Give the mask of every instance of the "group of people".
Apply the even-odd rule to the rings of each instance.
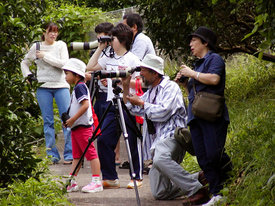
[[[48,24],[44,30],[42,42],[40,42],[40,50],[36,50],[36,44],[31,47],[21,64],[23,75],[28,81],[32,75],[29,69],[30,64],[34,61],[37,65],[37,76],[38,82],[43,83],[37,90],[37,97],[43,119],[47,153],[55,164],[59,161],[60,157],[55,144],[55,137],[53,111],[53,97],[57,103],[60,115],[65,112],[69,114],[69,118],[63,122],[65,143],[64,154],[64,164],[72,163],[71,175],[77,175],[80,168],[73,174],[75,168],[88,143],[89,138],[95,129],[91,102],[89,90],[84,81],[91,79],[91,71],[105,70],[110,71],[117,71],[140,67],[140,72],[136,71],[132,74],[120,79],[119,87],[123,88],[123,93],[121,97],[131,114],[123,111],[128,137],[133,169],[130,173],[130,181],[126,188],[141,187],[143,178],[143,164],[144,160],[152,159],[152,166],[149,172],[150,185],[153,197],[160,200],[173,199],[184,196],[183,205],[214,205],[223,200],[221,190],[232,168],[231,161],[224,148],[229,120],[227,108],[225,103],[222,116],[213,122],[202,119],[192,114],[192,105],[196,92],[205,91],[216,94],[223,95],[225,86],[225,65],[223,60],[215,51],[215,46],[217,39],[215,33],[207,27],[200,27],[189,36],[191,50],[192,54],[198,58],[193,69],[183,64],[174,81],[170,80],[164,73],[164,60],[155,53],[154,47],[149,37],[142,33],[143,25],[140,15],[135,13],[124,15],[123,21],[115,26],[106,22],[100,24],[94,29],[98,37],[108,35],[112,38],[111,42],[100,42],[96,50],[91,57],[87,65],[79,59],[69,57],[66,45],[63,41],[57,41],[58,31],[57,25],[53,23]],[[97,139],[97,152],[92,142],[84,157],[91,163],[92,181],[81,190],[84,192],[98,192],[106,188],[119,188],[120,184],[116,170],[116,159],[119,140],[121,132],[116,109],[112,104],[102,123],[101,129],[102,133]],[[195,154],[202,171],[192,174],[183,169],[180,164],[187,150],[175,138],[175,131],[177,127],[184,128],[189,127]],[[112,79],[106,78],[99,81],[99,89],[94,107],[96,113],[99,119],[114,98]],[[134,116],[143,116],[142,134],[143,138],[139,138],[134,128],[136,124]],[[179,83],[188,90],[189,105],[186,109]],[[136,94],[136,81],[141,82],[146,91],[142,96]],[[67,189],[68,192],[78,191],[79,187],[74,177]],[[70,98],[69,84],[75,87]],[[182,76],[187,77],[185,81],[180,81]]]

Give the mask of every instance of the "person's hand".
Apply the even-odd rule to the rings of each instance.
[[[122,84],[124,89],[124,87],[125,87],[129,88],[130,82],[132,75],[131,75],[121,78]]]
[[[66,126],[64,127],[68,127],[71,128],[74,122],[75,122],[73,118],[69,118],[64,125]]]
[[[45,52],[43,51],[38,50],[37,52],[36,50],[36,57],[40,59],[43,59],[44,55],[45,57]]]
[[[179,82],[179,78],[180,79],[182,75],[180,71],[179,71],[174,79],[174,81]]]
[[[108,46],[108,42],[99,42],[98,44],[98,48],[102,51],[103,50]]]
[[[133,95],[127,95],[126,99],[127,97],[127,99],[131,104],[143,107],[144,103],[144,102],[140,97],[135,94]]]
[[[107,87],[108,83],[106,78],[104,79],[100,79],[101,82],[103,86]]]
[[[183,64],[183,65],[180,66],[181,70],[179,72],[181,76],[190,77],[192,77],[194,75],[194,71],[189,67]]]
[[[86,81],[90,81],[91,79],[91,72],[86,72],[85,75],[85,79]]]

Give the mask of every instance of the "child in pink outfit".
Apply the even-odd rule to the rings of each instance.
[[[73,159],[70,176],[71,175],[78,163],[84,151],[88,144],[89,139],[92,135],[94,129],[90,97],[89,90],[84,82],[86,66],[85,63],[80,60],[75,58],[71,58],[62,68],[65,72],[66,76],[66,81],[71,85],[75,85],[71,97],[71,101],[70,106],[67,112],[70,118],[63,122],[65,127],[71,128],[72,150],[73,155]],[[92,177],[92,181],[86,186],[82,188],[82,192],[86,192],[91,193],[96,192],[103,191],[100,175],[100,164],[97,153],[93,143],[91,143],[85,155],[87,161],[90,161],[91,167]],[[73,177],[70,184],[67,188],[67,192],[73,192],[79,190],[77,183]],[[80,167],[76,170],[75,177],[76,177],[79,171]]]

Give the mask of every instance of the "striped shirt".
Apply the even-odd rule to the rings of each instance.
[[[141,98],[144,102],[144,108],[137,106],[131,105],[129,102],[126,104],[130,112],[135,115],[142,116],[146,114],[148,119],[149,119],[153,122],[156,129],[156,134],[152,135],[148,134],[147,124],[144,120],[143,127],[143,150],[144,160],[152,159],[152,154],[154,150],[156,143],[164,139],[169,137],[174,139],[174,132],[176,127],[187,127],[187,114],[186,109],[184,105],[182,93],[177,83],[170,81],[168,77],[164,77],[160,84],[155,87],[148,89]]]

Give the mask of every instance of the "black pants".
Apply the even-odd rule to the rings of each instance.
[[[228,172],[232,170],[232,164],[229,156],[225,153],[225,149],[224,147],[226,139],[228,124],[229,123],[222,118],[214,122],[210,122],[200,119],[196,119],[191,122],[190,127],[194,149],[197,157],[198,162],[201,168],[204,172],[207,179],[209,183],[209,187],[210,193],[214,194],[218,194],[222,188],[222,184],[228,177]]]

